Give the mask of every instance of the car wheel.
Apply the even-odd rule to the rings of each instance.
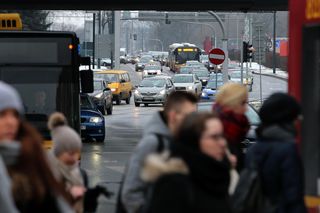
[[[98,137],[95,137],[96,142],[104,143],[105,137],[106,136],[102,136]]]
[[[145,103],[144,106],[147,107],[148,107],[149,104]]]
[[[140,103],[135,103],[135,107],[140,107]]]
[[[110,104],[112,105],[108,108],[107,109],[107,113],[108,115],[112,115],[113,109],[113,104]]]
[[[116,104],[119,105],[120,105],[121,101],[120,97],[119,95],[116,99]]]
[[[127,99],[126,97],[126,104],[130,104],[130,98],[131,100],[130,95]]]
[[[107,114],[105,112],[105,106],[99,106],[98,109],[101,113],[103,115]]]

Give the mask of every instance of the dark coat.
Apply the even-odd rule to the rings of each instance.
[[[294,135],[279,126],[272,126],[263,131],[256,145],[252,146],[248,151],[246,158],[246,167],[250,166],[255,159],[259,168],[262,173],[263,188],[267,196],[272,200],[279,203],[279,213],[305,213],[306,211],[304,200],[304,185],[302,163],[295,144],[294,141]]]
[[[227,161],[223,162],[218,162],[203,154],[199,153],[189,153],[187,159],[186,156],[181,158],[188,168],[190,174],[182,174],[178,172],[174,172],[161,176],[153,185],[153,195],[148,204],[148,213],[193,213],[197,212],[202,213],[230,213],[229,202],[228,189],[230,177],[229,176],[229,165]]]

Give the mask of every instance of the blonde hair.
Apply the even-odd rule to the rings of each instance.
[[[245,101],[247,101],[248,96],[248,92],[246,86],[236,83],[228,83],[220,87],[220,88],[216,96],[216,103],[224,107],[227,107],[232,108],[240,105]]]

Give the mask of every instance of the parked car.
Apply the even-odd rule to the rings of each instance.
[[[223,81],[220,80],[220,81],[211,80],[210,82],[209,80],[205,88],[203,89],[201,97],[202,99],[211,100],[215,100],[216,94],[220,86],[221,87],[223,85]]]
[[[246,138],[242,143],[243,152],[245,153],[248,147],[256,142],[256,138],[257,139],[255,131],[261,122],[260,118],[257,112],[252,105],[248,104],[248,109],[246,113],[246,115],[248,119],[251,126],[249,131],[247,134]],[[198,111],[203,112],[211,112],[212,110],[213,102],[202,102],[198,104]]]
[[[101,65],[106,67],[107,66],[111,66],[111,59],[109,58],[104,58],[106,59],[101,59]]]
[[[121,101],[121,100],[125,100],[126,104],[130,104],[130,100],[132,95],[132,88],[133,88],[130,77],[127,71],[121,70],[105,70],[96,72],[95,71],[95,75],[98,76],[108,82],[108,86],[111,90],[113,95],[113,101],[115,101],[117,105],[120,105]]]
[[[105,121],[104,117],[99,110],[98,110],[88,94],[82,94],[80,95],[81,117],[81,136],[84,141],[88,140],[93,141],[91,140],[98,142],[104,142],[105,136]]]
[[[156,76],[158,77],[147,78],[143,79],[140,84],[137,88],[134,94],[134,98],[135,106],[137,107],[141,105],[139,104],[145,104],[143,105],[147,106],[150,104],[160,104],[164,105],[168,96],[171,92],[175,91],[175,88],[173,83],[170,78],[171,77],[165,76]]]
[[[201,82],[203,87],[205,87],[206,86],[209,79],[210,74],[207,69],[203,67],[204,68],[196,68],[191,72],[194,74],[199,78]]]
[[[161,74],[162,70],[162,67],[158,65],[146,65],[143,72],[142,77],[143,78],[145,78],[147,76],[155,76]]]
[[[247,77],[245,72],[243,72],[243,84],[247,86],[250,93],[252,91],[253,85],[253,77],[250,73]],[[229,74],[230,78],[229,80],[233,82],[240,83],[241,83],[241,71],[236,70],[234,71],[233,71]]]
[[[97,105],[98,110],[104,115],[109,114],[107,115],[111,115],[113,110],[113,100],[112,102],[113,97],[111,89],[108,86],[107,88],[107,83],[102,79],[95,78],[94,81],[94,92],[90,94],[89,94],[92,98],[93,102]]]
[[[194,74],[176,74],[173,78],[174,85],[176,90],[179,91],[186,91],[191,92],[198,96],[201,96],[202,85],[198,77]]]

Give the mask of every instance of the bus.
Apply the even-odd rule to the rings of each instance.
[[[171,71],[175,72],[179,72],[181,67],[184,66],[187,61],[200,61],[201,49],[196,46],[197,45],[186,43],[174,43],[169,46],[168,65]]]
[[[289,43],[290,49],[288,61],[289,78],[288,85],[289,93],[297,98],[302,103],[302,112],[303,118],[301,127],[299,148],[301,148],[301,153],[303,160],[303,165],[305,173],[305,185],[306,201],[309,212],[319,212],[320,206],[320,131],[319,133],[320,125],[320,65],[319,61],[320,57],[320,0],[290,0],[289,9],[290,20],[289,23]]]
[[[0,30],[22,30],[22,22],[19,14],[17,13],[0,13]]]
[[[66,117],[70,126],[80,133],[80,85],[82,92],[87,93],[93,92],[93,74],[92,70],[78,71],[82,60],[79,54],[78,46],[80,42],[75,33],[69,32],[55,32],[11,31],[0,31],[0,80],[8,83],[17,89],[21,96],[24,104],[25,118],[35,126],[40,132],[44,138],[44,148],[51,148],[50,132],[47,127],[47,123],[49,115],[57,111],[62,112]]]

